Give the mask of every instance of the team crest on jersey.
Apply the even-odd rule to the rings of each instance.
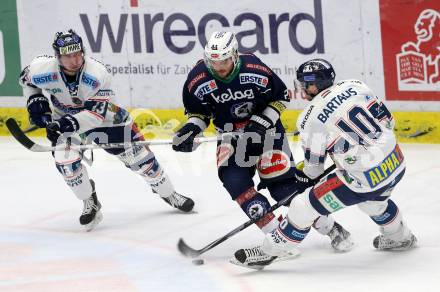
[[[32,79],[33,84],[37,85],[39,84],[43,84],[47,83],[54,82],[58,81],[58,74],[55,72],[48,72],[50,73],[46,73],[33,76]]]
[[[291,162],[290,164],[290,159],[288,155],[282,151],[278,150],[274,150],[263,153],[259,160],[257,164],[257,168],[261,178],[271,178],[279,176],[287,172],[290,168]]]
[[[194,93],[198,98],[202,100],[204,95],[207,94],[208,94],[218,89],[217,85],[214,79],[213,79],[199,85]]]
[[[86,73],[83,73],[81,80],[83,84],[90,88],[95,89],[99,87],[100,86],[100,82],[93,76]]]
[[[242,118],[246,118],[250,116],[252,114],[254,106],[252,102],[241,102],[243,103],[234,104],[231,109],[231,114],[236,117],[241,119]]]
[[[239,76],[240,84],[247,84],[251,83],[265,88],[267,86],[268,82],[268,78],[262,75],[250,73],[240,73]]]

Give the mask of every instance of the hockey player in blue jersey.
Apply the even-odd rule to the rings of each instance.
[[[280,118],[281,114],[290,100],[288,90],[282,80],[254,54],[238,54],[238,45],[234,34],[230,32],[214,32],[205,47],[204,60],[199,61],[191,71],[183,87],[183,102],[188,120],[177,132],[174,138],[173,147],[174,151],[190,152],[196,149],[198,145],[194,143],[194,138],[200,135],[212,120],[217,132],[222,138],[217,145],[217,158],[218,176],[231,197],[242,209],[249,218],[264,217],[256,223],[264,233],[270,232],[278,226],[278,220],[273,213],[267,213],[270,204],[267,198],[255,189],[253,178],[256,171],[260,178],[259,187],[268,189],[272,198],[278,201],[296,192],[300,193],[313,184],[301,171],[296,168]],[[319,232],[330,236],[333,247],[337,250],[349,250],[352,245],[349,233],[336,223],[332,217],[322,216],[316,220],[314,225]],[[227,135],[227,133],[241,133],[241,135]]]
[[[56,33],[52,46],[55,52],[55,56],[37,56],[22,72],[20,76],[20,84],[23,88],[24,95],[27,100],[27,108],[31,123],[46,129],[48,138],[54,145],[67,143],[64,138],[67,134],[75,136],[79,134],[96,142],[107,143],[117,143],[144,140],[128,112],[114,103],[115,94],[110,80],[111,76],[103,64],[86,55],[81,37],[72,30]],[[157,194],[170,205],[185,212],[190,212],[195,204],[192,200],[176,192],[170,180],[150,149],[142,146],[106,149],[107,152],[118,157],[128,168],[137,173],[150,185],[153,192]],[[84,204],[83,212],[79,219],[81,224],[89,231],[102,220],[101,205],[96,194],[94,181],[90,179],[86,168],[82,162],[82,153],[71,149],[64,151],[55,151],[54,156],[57,168],[72,191]]]
[[[231,262],[238,265],[259,269],[275,261],[288,259],[298,255],[297,247],[307,235],[316,218],[333,213],[347,206],[356,205],[379,226],[380,233],[373,241],[373,246],[379,250],[406,250],[415,247],[417,240],[405,223],[397,205],[389,198],[393,190],[405,174],[405,159],[393,133],[394,119],[384,103],[363,82],[354,79],[344,80],[334,83],[335,73],[331,64],[324,59],[313,59],[301,65],[297,71],[297,79],[311,103],[304,109],[297,121],[302,146],[305,154],[304,169],[305,175],[311,178],[317,177],[324,172],[324,161],[328,155],[337,167],[336,172],[328,175],[313,187],[309,192],[296,197],[292,201],[287,215],[273,232],[267,234],[263,244],[254,248],[238,250]]]

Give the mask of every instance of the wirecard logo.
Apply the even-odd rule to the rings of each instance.
[[[92,52],[100,53],[104,38],[108,39],[104,43],[109,42],[113,53],[120,53],[125,42],[132,44],[134,53],[155,53],[154,45],[159,41],[163,42],[169,50],[177,54],[186,54],[192,51],[198,42],[201,47],[205,46],[207,42],[206,32],[210,22],[218,22],[222,30],[235,30],[240,50],[252,53],[256,52],[260,54],[279,54],[279,39],[288,39],[292,48],[300,54],[324,53],[324,34],[322,8],[321,0],[313,0],[313,6],[314,14],[300,13],[294,14],[287,12],[282,12],[278,14],[270,13],[266,14],[247,12],[239,14],[234,17],[217,13],[206,13],[197,19],[191,15],[179,12],[166,15],[161,12],[154,14],[122,13],[118,15],[105,13],[97,15],[79,14],[80,19]],[[302,43],[297,36],[303,33],[309,33],[309,24],[313,25],[315,38],[313,42]],[[257,38],[255,44],[251,46],[244,45],[241,39],[251,37]],[[247,25],[240,25],[244,23],[251,23],[257,28],[251,36]],[[139,11],[140,8],[126,7],[130,10]],[[304,30],[304,23],[307,23],[307,31]],[[281,32],[287,32],[287,35],[280,36]],[[160,31],[161,35],[156,34]]]
[[[216,83],[214,79],[211,80],[206,82],[199,85],[194,93],[199,99],[203,99],[203,96],[212,92],[218,88]]]
[[[230,88],[228,88],[226,93],[223,93],[217,96],[212,93],[211,94],[212,98],[218,103],[223,103],[227,102],[231,100],[250,99],[254,99],[254,94],[252,89],[245,90],[244,92],[238,90],[233,92]]]
[[[241,73],[243,74],[239,74],[240,85],[241,84],[247,84],[252,83],[260,86],[265,88],[267,86],[268,82],[268,78],[262,75],[250,73]]]

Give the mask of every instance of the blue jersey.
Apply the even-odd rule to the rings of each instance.
[[[262,113],[266,108],[270,107],[279,114],[286,108],[286,104],[290,101],[288,90],[284,83],[273,71],[254,55],[251,54],[239,55],[239,60],[237,66],[226,80],[218,78],[208,69],[203,61],[199,61],[189,74],[183,88],[183,101],[186,113],[190,117],[197,117],[203,120],[208,124],[210,119],[212,119],[215,127],[219,132],[228,131],[234,131],[243,127],[252,115]],[[226,124],[233,125],[233,127],[228,126],[225,128]]]

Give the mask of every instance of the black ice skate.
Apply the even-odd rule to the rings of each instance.
[[[277,257],[266,254],[261,250],[261,246],[257,246],[253,248],[241,249],[236,251],[233,258],[229,261],[233,264],[246,267],[253,269],[260,270],[266,266],[271,264]]]
[[[101,205],[97,198],[95,188],[95,184],[93,180],[89,180],[92,186],[92,192],[91,196],[87,199],[83,200],[84,208],[82,214],[79,218],[80,224],[85,227],[86,231],[90,231],[97,225],[101,222],[103,217],[101,211]]]
[[[330,237],[331,241],[331,245],[333,249],[339,252],[346,252],[352,249],[354,245],[354,243],[351,237],[351,234],[346,230],[339,224],[335,221],[334,225],[327,235]]]
[[[280,256],[272,256],[267,254],[263,251],[261,246],[257,246],[253,248],[241,249],[235,252],[234,257],[230,261],[230,263],[241,266],[257,270],[261,270],[272,263],[284,260],[288,260],[299,256],[300,252],[296,249],[286,252]]]
[[[388,238],[384,235],[380,235],[375,238],[373,242],[373,246],[377,249],[379,250],[392,251],[402,251],[410,249],[416,246],[417,242],[417,238],[411,233],[410,234],[407,238],[400,240],[393,240]]]
[[[180,210],[184,212],[189,212],[193,209],[194,205],[194,201],[190,198],[183,196],[176,192],[172,192],[174,193],[171,196],[167,197],[162,197],[163,200],[173,207]]]

